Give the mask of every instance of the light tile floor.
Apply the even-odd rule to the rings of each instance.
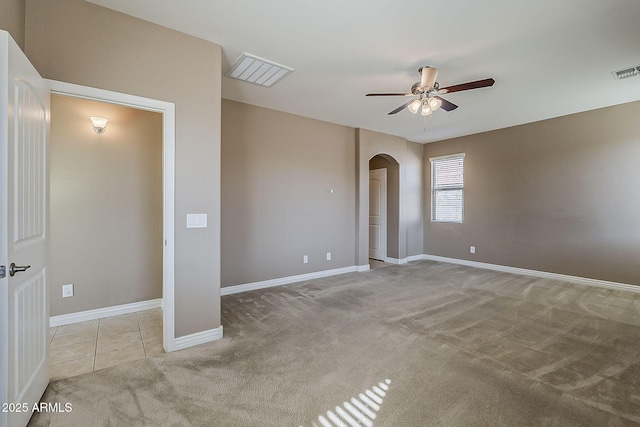
[[[162,328],[162,310],[160,308],[133,313],[55,327],[50,328],[50,380],[55,380],[82,374],[143,358],[163,353]]]
[[[393,264],[378,260],[374,259],[369,259],[370,270],[371,269],[373,269],[385,267],[392,265],[394,265]]]

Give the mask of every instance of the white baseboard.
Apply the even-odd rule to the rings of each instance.
[[[50,327],[54,327],[91,320],[125,314],[162,307],[162,298],[150,300],[133,303],[90,310],[62,315],[54,316],[50,317]]]
[[[223,296],[243,292],[277,286],[325,277],[352,272],[360,272],[369,270],[369,264],[362,266],[353,266],[334,269],[292,276],[244,284],[229,286],[221,288],[221,295]]]
[[[363,272],[368,271],[371,269],[370,264],[367,264],[363,265],[355,266],[356,270],[354,271],[359,272]]]
[[[424,256],[424,254],[421,254],[417,255],[413,255],[409,256],[406,258],[408,262],[425,259]]]
[[[480,262],[445,257],[423,254],[420,259],[463,265],[479,268],[492,270],[509,273],[551,279],[585,285],[630,291],[640,293],[640,286],[589,278],[561,274],[520,268]]]
[[[166,351],[175,351],[180,350],[202,344],[221,339],[223,336],[223,327],[222,325],[216,328],[180,337],[174,339],[172,345]]]

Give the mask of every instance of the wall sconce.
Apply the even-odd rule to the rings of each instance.
[[[92,116],[90,118],[92,122],[94,131],[98,134],[101,134],[105,132],[108,119],[105,118]]]

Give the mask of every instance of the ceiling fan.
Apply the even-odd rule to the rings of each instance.
[[[419,110],[423,116],[428,116],[434,111],[440,108],[446,111],[450,111],[455,110],[458,106],[438,96],[444,94],[492,86],[495,82],[493,78],[489,78],[442,88],[441,89],[436,81],[439,69],[428,66],[423,66],[418,69],[422,79],[411,87],[411,93],[370,93],[365,96],[418,96],[418,98],[408,101],[387,114],[390,115],[395,114],[406,108],[415,115]]]

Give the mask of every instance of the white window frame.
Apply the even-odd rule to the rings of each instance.
[[[454,154],[429,158],[431,166],[431,222],[446,223],[464,223],[464,163],[465,153]],[[436,219],[435,210],[436,205],[435,200],[437,192],[444,191],[453,191],[462,190],[461,207],[461,216],[460,220],[448,220]],[[440,187],[435,187],[435,163],[442,160],[451,159],[453,158],[459,158],[463,160],[462,175],[462,184],[453,186],[451,185]]]

